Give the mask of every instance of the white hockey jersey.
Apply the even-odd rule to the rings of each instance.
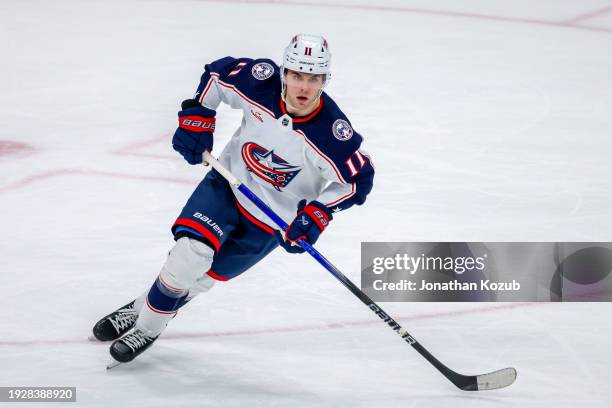
[[[207,65],[196,93],[195,99],[208,108],[215,109],[223,102],[243,112],[243,121],[221,153],[219,161],[288,223],[295,217],[298,202],[303,199],[319,201],[329,207],[333,213],[364,202],[373,185],[374,169],[370,158],[360,147],[363,139],[352,127],[350,122],[329,96],[324,92],[315,111],[307,117],[290,117],[281,98],[281,83],[278,66],[271,60],[226,57]],[[256,218],[273,228],[278,228],[267,216],[238,191],[234,189],[234,194],[241,205]]]

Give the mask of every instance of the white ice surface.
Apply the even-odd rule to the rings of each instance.
[[[277,251],[244,275],[201,296],[181,312],[155,346],[134,363],[106,372],[107,345],[86,341],[92,325],[98,318],[133,298],[151,284],[173,242],[168,229],[204,171],[184,163],[169,145],[179,101],[192,95],[204,64],[223,55],[278,58],[292,33],[317,32],[327,35],[334,58],[333,79],[328,90],[366,139],[377,169],[376,187],[366,205],[337,216],[317,247],[358,284],[360,241],[612,241],[612,14],[609,1],[342,1],[126,1],[0,1],[0,309],[0,386],[77,386],[78,403],[68,406],[497,407],[608,407],[612,405],[612,306],[608,304],[515,304],[389,303],[381,305],[442,361],[461,373],[476,374],[514,365],[519,379],[508,389],[483,393],[459,392],[312,260]],[[225,108],[219,111],[216,150],[223,146],[240,121],[239,113]],[[28,144],[30,150],[14,151],[7,142]]]

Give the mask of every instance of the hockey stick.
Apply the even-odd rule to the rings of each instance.
[[[300,239],[299,244],[337,279],[369,308],[415,349],[457,387],[466,391],[492,390],[509,386],[515,381],[517,374],[516,370],[511,367],[480,375],[462,375],[450,369],[436,358],[402,327],[354,284],[340,271],[306,241]],[[271,219],[284,231],[288,228],[287,224],[266,204],[228,170],[215,159],[209,152],[205,152],[203,158],[205,165],[209,164],[223,176],[229,183],[235,187],[251,201]]]

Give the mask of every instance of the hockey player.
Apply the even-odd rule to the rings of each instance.
[[[320,36],[300,34],[294,37],[284,51],[280,69],[272,60],[227,57],[206,65],[194,98],[184,101],[178,114],[179,124],[172,140],[173,147],[192,165],[201,164],[203,151],[212,151],[216,109],[221,102],[243,111],[242,123],[220,155],[219,161],[234,174],[285,220],[293,220],[284,236],[274,229],[274,222],[230,185],[213,168],[196,188],[172,227],[175,243],[157,279],[146,293],[97,322],[93,329],[94,336],[101,341],[113,341],[109,352],[118,363],[131,361],[155,341],[180,307],[200,293],[208,291],[216,281],[228,281],[249,269],[279,245],[292,254],[305,252],[296,242],[302,238],[313,245],[333,219],[335,213],[363,203],[372,188],[374,169],[368,155],[361,149],[362,137],[354,131],[348,119],[323,89],[329,83],[331,55],[326,40]]]

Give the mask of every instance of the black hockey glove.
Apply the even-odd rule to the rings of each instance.
[[[323,204],[317,201],[312,201],[306,206],[306,200],[301,200],[298,205],[297,215],[286,231],[286,239],[285,241],[279,231],[275,231],[275,236],[280,245],[289,253],[302,253],[306,251],[296,242],[303,239],[312,245],[317,241],[320,235],[329,224],[333,217],[331,211]]]
[[[216,111],[203,107],[197,100],[189,99],[182,102],[182,110],[178,112],[179,125],[173,137],[172,142],[173,148],[183,156],[187,162],[193,165],[202,163],[202,155],[206,150],[211,151],[213,147],[213,134],[215,127],[215,120]]]

